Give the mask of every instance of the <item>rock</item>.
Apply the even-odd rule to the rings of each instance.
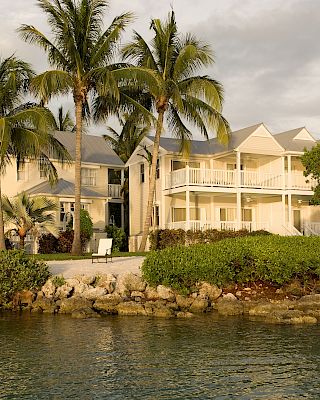
[[[220,299],[219,299],[216,305],[216,308],[219,314],[223,315],[228,316],[242,315],[244,312],[244,307],[242,303],[237,299],[233,300],[235,299],[226,296]]]
[[[76,278],[78,281],[90,286],[91,285],[96,281],[96,276],[94,275],[89,276],[85,275],[78,275],[80,276],[75,276],[75,280]]]
[[[116,288],[115,290],[119,293],[127,295],[129,295],[131,291],[144,291],[146,287],[146,282],[143,281],[141,277],[137,275],[132,273],[130,273],[123,275],[119,276],[117,281]]]
[[[261,302],[257,303],[249,303],[245,306],[248,308],[248,314],[252,316],[264,316],[269,315],[275,312],[285,311],[289,309],[289,304],[288,302],[278,303],[274,304],[270,302]]]
[[[238,300],[235,295],[234,295],[231,293],[226,293],[224,294],[223,295],[223,299],[230,301],[236,301]]]
[[[203,282],[199,290],[199,296],[205,299],[209,299],[210,301],[214,301],[221,296],[223,290],[215,285],[208,284],[210,283]]]
[[[143,292],[137,291],[132,291],[131,293],[131,297],[136,298],[145,298],[145,296]]]
[[[190,310],[191,313],[201,313],[205,312],[209,305],[208,301],[204,299],[198,298],[196,298],[192,303],[189,310]]]
[[[251,292],[252,289],[249,287],[244,288],[242,289],[247,292]]]
[[[164,305],[169,309],[174,311],[178,311],[179,309],[179,307],[177,303],[175,302],[168,302]]]
[[[71,317],[74,318],[80,319],[93,318],[100,318],[101,316],[91,308],[84,308],[82,309],[77,310],[73,312],[72,311]]]
[[[117,310],[119,315],[147,315],[146,311],[143,305],[139,303],[131,301],[127,302],[124,302],[117,305]]]
[[[170,309],[164,306],[163,307],[159,307],[154,309],[153,316],[158,317],[166,318],[170,318],[175,316],[174,312]]]
[[[107,289],[102,287],[98,287],[94,288],[95,287],[89,287],[87,290],[83,291],[81,295],[86,299],[95,301],[96,300],[102,296],[107,294]]]
[[[145,299],[148,300],[158,300],[160,298],[158,293],[156,289],[152,287],[148,286],[147,286],[144,293],[145,295]]]
[[[109,294],[102,296],[96,300],[93,306],[94,309],[109,314],[117,314],[118,312],[117,308],[118,304],[122,302],[122,299],[120,295],[116,294],[112,293],[114,294]]]
[[[32,307],[32,312],[38,312],[49,313],[53,314],[53,313],[57,312],[57,308],[58,308],[55,302],[51,299],[47,298],[48,297],[37,296],[37,299],[33,302]]]
[[[165,317],[169,318],[175,316],[173,309],[172,309],[166,305],[165,301],[150,301],[146,303],[145,302],[145,307],[146,315],[150,316],[161,317]]]
[[[36,296],[35,295],[32,291],[28,290],[23,290],[21,291],[16,293],[13,298],[12,303],[14,308],[18,307],[22,307],[22,306],[26,307],[27,306],[31,306]]]
[[[56,290],[56,286],[53,283],[51,279],[50,279],[42,286],[41,290],[44,294],[46,298],[51,299],[53,298]]]
[[[194,317],[194,314],[193,314],[189,312],[185,312],[179,311],[181,312],[178,312],[176,316],[179,318],[190,318]]]
[[[72,287],[73,288],[79,284],[81,282],[78,279],[74,278],[68,278],[66,279],[65,280],[65,284],[67,284],[67,285]]]
[[[303,295],[304,291],[304,290],[300,282],[299,281],[295,281],[289,284],[284,288],[285,292],[294,296],[298,296],[300,297]]]
[[[310,324],[317,323],[317,318],[316,318],[312,316],[304,315],[303,311],[295,310],[282,310],[284,311],[278,310],[267,316],[266,321],[267,322],[285,324]]]
[[[284,292],[282,288],[278,288],[280,289],[276,289],[275,293],[278,294],[283,294]]]
[[[57,299],[61,299],[65,298],[70,297],[73,291],[73,287],[68,285],[69,284],[65,284],[57,288],[55,294],[54,298]]]
[[[166,287],[162,285],[158,285],[157,287],[157,291],[160,299],[162,299],[170,301],[174,301],[175,299],[175,295],[172,290],[171,288]]]
[[[188,297],[181,295],[178,294],[176,297],[176,302],[179,307],[183,310],[187,310],[189,309],[191,305],[194,300],[193,298]]]
[[[302,297],[299,299],[299,303],[305,303],[303,302],[310,303],[319,303],[320,306],[320,294],[312,294],[310,295],[306,295]]]
[[[70,298],[62,299],[61,302],[59,312],[62,313],[72,313],[75,311],[92,307],[93,302],[80,296],[73,296]]]
[[[236,297],[242,297],[242,292],[241,291],[237,291],[236,293]]]
[[[101,287],[106,289],[109,294],[113,293],[116,287],[117,279],[113,274],[105,274],[98,277],[97,278],[95,284],[96,287]]]
[[[89,290],[90,286],[89,285],[82,282],[80,282],[74,286],[74,295],[81,295],[85,292]]]

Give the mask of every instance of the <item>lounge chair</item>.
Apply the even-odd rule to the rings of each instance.
[[[97,259],[99,263],[99,258],[105,258],[106,262],[107,262],[108,257],[110,257],[112,262],[112,238],[104,238],[99,240],[98,252],[96,253],[92,253],[92,264],[94,261],[94,259]]]

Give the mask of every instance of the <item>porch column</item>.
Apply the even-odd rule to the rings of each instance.
[[[290,227],[293,225],[292,216],[292,194],[290,194],[292,193],[288,194],[288,223]]]
[[[282,223],[285,227],[286,223],[286,195],[284,194],[282,194]]]
[[[236,226],[237,230],[241,229],[241,193],[238,189],[236,196],[237,194],[236,201],[236,211],[237,217]]]
[[[283,155],[281,158],[282,170],[281,168],[282,172],[282,184],[284,190],[286,186],[286,182],[285,167],[285,158]]]
[[[240,187],[241,185],[241,154],[238,150],[236,153],[236,183],[237,187]]]
[[[165,161],[164,157],[161,157],[159,163],[160,163],[159,168],[160,166],[160,178],[161,186],[160,201],[159,210],[160,214],[159,227],[160,229],[164,229],[166,228],[165,217],[165,197],[164,193],[165,187]]]
[[[189,230],[190,228],[190,192],[188,188],[186,191],[186,230]]]
[[[291,189],[292,189],[292,180],[291,163],[291,157],[293,156],[289,155],[287,156],[288,158],[288,188]]]
[[[123,168],[121,171],[121,186],[123,187],[125,179],[124,176],[124,172],[125,172]]]

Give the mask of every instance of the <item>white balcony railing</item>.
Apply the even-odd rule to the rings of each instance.
[[[172,223],[167,224],[166,228],[171,229],[196,230],[200,230],[204,231],[209,229],[226,230],[231,230],[233,231],[241,229],[245,229],[249,231],[264,230],[269,230],[269,222],[242,221],[239,225],[236,221],[209,221],[191,220],[188,224],[187,221],[170,222]]]
[[[108,184],[108,196],[114,198],[122,198],[121,191],[121,185],[117,184]]]
[[[292,172],[290,178],[288,174],[285,175],[277,173],[269,173],[254,171],[240,171],[240,181],[238,185],[237,172],[234,170],[217,170],[194,168],[186,168],[173,171],[166,175],[165,180],[165,189],[171,189],[184,186],[220,187],[241,187],[269,189],[284,189],[311,190],[314,185],[314,181],[306,182],[306,179],[301,172]]]

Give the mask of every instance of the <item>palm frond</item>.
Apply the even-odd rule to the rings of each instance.
[[[73,81],[71,77],[68,72],[63,71],[59,70],[50,70],[52,71],[47,71],[37,76],[31,81],[30,88],[31,92],[37,97],[41,99],[44,103],[48,102],[52,96],[67,94],[73,87]]]

